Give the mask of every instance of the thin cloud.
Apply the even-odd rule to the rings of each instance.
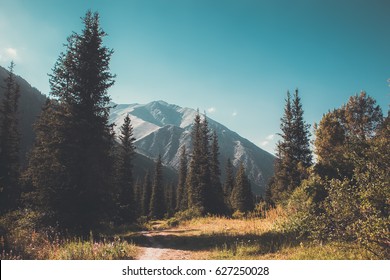
[[[268,145],[269,143],[269,141],[265,140],[266,141],[262,141],[260,144],[260,146],[264,147]]]
[[[211,107],[207,109],[208,114],[209,113],[213,113],[216,112],[216,108],[215,107]]]
[[[1,61],[18,60],[19,58],[18,51],[14,48],[6,48],[0,51],[0,59]]]
[[[234,111],[232,114],[233,117],[236,117],[238,115],[237,111]]]
[[[267,136],[266,139],[267,140],[273,140],[275,136],[275,134],[271,134]]]
[[[13,48],[6,48],[6,50],[5,50],[7,55],[11,58],[16,59],[18,56],[17,50]]]

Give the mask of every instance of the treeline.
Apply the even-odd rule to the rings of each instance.
[[[139,211],[133,211],[135,219],[139,217],[157,219],[173,216],[176,212],[186,212],[180,214],[197,215],[215,214],[218,215],[230,215],[236,211],[244,213],[253,210],[255,199],[252,193],[250,182],[246,175],[244,166],[241,164],[235,176],[233,167],[229,158],[226,165],[227,177],[224,188],[220,178],[221,173],[220,168],[218,138],[215,132],[211,133],[206,116],[202,119],[199,112],[195,117],[192,129],[192,149],[188,152],[186,146],[182,146],[180,150],[180,164],[177,184],[164,182],[161,172],[161,157],[159,157],[154,174],[147,173],[143,180],[138,180],[134,187],[133,191],[135,199],[134,206]]]
[[[40,117],[34,125],[36,136],[34,145],[29,154],[27,168],[21,172],[19,164],[19,147],[20,137],[17,128],[17,110],[19,90],[14,78],[12,63],[6,83],[5,95],[1,108],[0,176],[1,188],[0,196],[1,204],[1,216],[20,215],[21,211],[34,213],[33,228],[52,227],[59,231],[79,235],[88,235],[90,231],[99,232],[108,227],[133,223],[140,219],[156,219],[173,216],[176,212],[189,210],[200,215],[211,214],[230,214],[235,211],[251,211],[254,203],[250,185],[242,164],[235,180],[231,163],[228,163],[228,179],[224,189],[220,179],[219,147],[216,133],[211,133],[206,117],[202,120],[199,112],[194,120],[192,135],[192,149],[189,154],[184,146],[182,150],[179,183],[165,182],[162,171],[163,164],[160,157],[157,159],[154,170],[149,170],[144,178],[139,178],[139,174],[133,174],[135,151],[133,131],[130,117],[126,116],[117,136],[119,143],[115,140],[113,125],[109,123],[110,97],[107,90],[114,84],[115,75],[110,72],[109,65],[113,51],[102,44],[106,33],[101,29],[98,14],[88,11],[83,19],[84,28],[80,34],[74,33],[68,37],[65,52],[61,53],[50,76],[50,97],[44,106]],[[0,236],[7,236],[8,224],[0,228]]]
[[[289,92],[287,96],[284,114],[281,120],[281,140],[277,145],[277,157],[274,174],[267,191],[267,202],[271,205],[281,205],[290,211],[289,221],[285,226],[299,235],[308,237],[319,242],[331,241],[356,243],[362,246],[376,256],[382,258],[390,258],[390,220],[389,216],[390,202],[390,133],[389,112],[384,118],[381,109],[374,99],[363,92],[350,98],[346,104],[325,114],[319,123],[314,126],[315,135],[314,146],[315,162],[313,162],[309,138],[309,125],[305,123],[299,95],[297,89],[292,100]]]

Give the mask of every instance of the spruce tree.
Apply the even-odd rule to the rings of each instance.
[[[241,163],[237,173],[236,180],[234,187],[231,194],[231,203],[234,211],[247,212],[253,210],[254,206],[254,202],[253,195],[251,189],[250,181],[245,173],[245,169],[243,164]]]
[[[165,186],[164,191],[165,198],[166,212],[168,216],[172,216],[174,214],[176,205],[176,195],[175,188],[173,183],[170,183]]]
[[[200,161],[199,186],[202,191],[202,195],[201,200],[203,208],[206,213],[210,213],[213,211],[213,207],[215,202],[214,197],[214,190],[212,185],[211,176],[211,164],[210,141],[210,130],[208,124],[207,118],[205,115],[201,125],[201,148]]]
[[[5,85],[3,98],[0,105],[0,213],[8,211],[16,207],[20,191],[18,182],[20,169],[19,162],[19,151],[20,135],[18,129],[18,118],[17,114],[18,108],[18,103],[20,95],[19,90],[19,85],[16,83],[14,73],[14,64],[12,61],[9,68],[8,76],[4,79]]]
[[[136,210],[134,206],[135,201],[134,199],[133,174],[133,166],[132,162],[135,155],[135,147],[134,143],[135,139],[133,136],[133,129],[129,115],[126,115],[124,122],[120,129],[121,134],[119,135],[120,143],[118,159],[118,172],[119,202],[119,211],[120,219],[124,222],[130,222],[134,220],[134,211]]]
[[[134,218],[137,218],[141,216],[142,214],[142,184],[141,180],[137,179],[135,184],[134,185],[134,213]]]
[[[154,176],[152,188],[151,200],[150,201],[149,216],[153,219],[159,219],[163,218],[165,213],[166,213],[166,207],[164,199],[165,198],[164,193],[163,184],[162,163],[161,159],[161,155],[160,154],[156,163],[155,171]]]
[[[181,211],[187,209],[188,205],[188,193],[186,185],[187,169],[187,159],[186,148],[184,145],[181,150],[180,160],[179,173],[178,183],[176,193],[176,211]]]
[[[203,151],[202,144],[203,146],[202,129],[202,125],[200,116],[198,111],[195,117],[193,126],[192,127],[192,151],[189,171],[187,177],[186,183],[188,192],[188,206],[190,207],[197,208],[203,212],[204,210],[204,186],[201,181],[201,174],[202,162],[203,161],[202,156]]]
[[[224,194],[220,178],[221,173],[220,168],[219,155],[220,155],[219,151],[218,138],[216,131],[214,131],[212,135],[211,149],[210,168],[210,177],[212,192],[211,190],[210,202],[210,206],[209,211],[213,214],[223,214],[227,211],[224,199]]]
[[[60,227],[87,233],[92,229],[97,228],[110,213],[113,207],[112,199],[113,163],[113,134],[112,125],[108,124],[110,98],[107,91],[114,83],[114,77],[109,70],[109,63],[113,51],[103,46],[103,39],[107,34],[101,29],[98,14],[88,11],[83,19],[84,28],[80,34],[74,33],[69,37],[66,46],[66,52],[61,54],[54,67],[53,73],[50,77],[51,95],[56,101],[47,104],[36,127],[37,138],[29,166],[29,172],[40,199],[45,197],[47,201],[40,201],[53,216],[53,220],[59,223]],[[46,160],[51,161],[52,166],[48,166]],[[43,131],[49,131],[48,135],[44,135]]]
[[[149,171],[147,171],[144,177],[142,188],[141,208],[141,211],[143,216],[147,216],[149,215],[150,207],[150,203],[152,191],[152,187],[151,182],[150,175]]]
[[[306,169],[312,164],[312,158],[310,149],[309,134],[309,125],[304,122],[303,115],[303,111],[300,98],[298,94],[298,90],[296,90],[292,102],[290,93],[288,92],[283,116],[281,119],[281,134],[282,140],[278,142],[276,151],[277,157],[275,163],[275,172],[271,187],[272,199],[275,201],[285,200],[293,190],[300,185],[301,181],[307,177]]]
[[[293,139],[292,152],[295,161],[302,165],[305,169],[312,165],[312,154],[310,148],[310,139],[309,141],[310,133],[310,125],[305,122],[303,116],[303,111],[302,107],[301,100],[298,93],[298,89],[296,88],[292,105],[293,123],[292,122],[293,128]]]
[[[224,185],[224,189],[225,203],[229,209],[230,207],[231,209],[231,204],[230,199],[232,190],[233,190],[235,178],[234,180],[234,171],[233,166],[231,162],[230,158],[228,158],[226,164],[226,169],[225,167],[226,173],[226,177]]]

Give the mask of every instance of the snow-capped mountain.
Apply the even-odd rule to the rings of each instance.
[[[185,145],[189,153],[191,149],[191,128],[197,111],[190,108],[184,108],[161,101],[156,101],[146,104],[118,104],[110,111],[110,122],[115,123],[116,134],[119,135],[119,129],[123,122],[125,116],[129,113],[134,131],[135,143],[138,153],[154,159],[160,154],[164,164],[178,170],[179,164],[180,148]],[[251,181],[253,191],[258,194],[262,194],[268,180],[273,173],[273,168],[274,156],[256,146],[248,140],[242,137],[221,124],[207,117],[210,129],[216,131],[218,136],[220,151],[220,158],[222,177],[224,177],[226,161],[229,157],[236,168],[241,161],[244,163],[248,176]]]

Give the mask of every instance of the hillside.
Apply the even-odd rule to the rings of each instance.
[[[35,136],[33,130],[33,124],[37,118],[40,114],[42,107],[46,100],[46,96],[42,94],[39,90],[31,86],[26,80],[21,77],[16,75],[16,81],[20,88],[19,113],[19,130],[21,134],[21,159],[24,164],[26,154],[31,148],[33,144]],[[4,80],[8,75],[8,71],[4,68],[0,66],[0,101],[3,96],[4,92],[4,87],[5,85]]]

